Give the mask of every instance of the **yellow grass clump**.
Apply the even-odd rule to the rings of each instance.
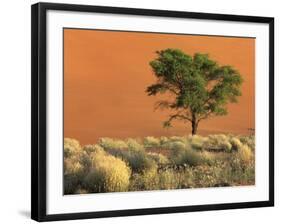
[[[252,151],[249,146],[245,145],[241,145],[241,147],[239,147],[237,153],[237,157],[243,162],[247,164],[249,164],[253,159],[253,155]]]
[[[142,145],[134,139],[130,138],[126,140],[126,143],[129,150],[134,150],[138,151],[140,150],[144,150],[144,149],[143,145]]]
[[[145,145],[145,148],[155,147],[159,147],[160,145],[160,141],[159,139],[152,136],[147,136],[149,137],[145,137],[143,141],[144,147]]]
[[[154,160],[157,164],[165,164],[169,163],[169,161],[167,157],[163,155],[162,154],[149,152],[148,155],[148,156]]]
[[[83,147],[83,151],[84,151],[89,154],[94,153],[95,153],[99,152],[104,151],[103,147],[99,146],[101,145],[94,144],[92,145],[86,145]]]
[[[190,135],[188,138],[189,141],[191,145],[194,149],[202,149],[202,148],[204,144],[208,139],[207,137],[203,137],[198,135]]]
[[[131,172],[130,168],[127,166],[125,162],[120,159],[110,155],[105,152],[92,153],[92,165],[90,171],[86,176],[83,183],[84,188],[91,192],[114,192],[127,191],[128,189]]]
[[[69,157],[70,157],[80,152],[81,151],[81,147],[79,141],[76,140],[71,138],[65,138],[64,141],[64,156]]]
[[[229,141],[229,137],[225,135],[221,134],[217,134],[219,135],[209,135],[207,139],[206,139],[202,145],[202,149],[204,150],[213,151],[219,151],[230,152],[232,148],[232,144]]]
[[[99,141],[99,145],[103,147],[105,149],[124,149],[128,148],[128,147],[125,141],[109,138],[101,138]]]

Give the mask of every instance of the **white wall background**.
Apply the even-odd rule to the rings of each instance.
[[[30,111],[30,5],[37,1],[12,0],[14,1],[2,0],[0,8],[0,137],[0,223],[34,223],[30,218]],[[278,0],[257,1],[235,0],[226,1],[222,0],[119,0],[60,0],[61,3],[71,3],[112,6],[176,10],[217,13],[238,14],[275,17],[275,115],[275,149],[276,173],[275,177],[276,183],[276,206],[272,208],[262,208],[204,212],[142,216],[71,221],[59,223],[120,223],[124,224],[135,223],[193,223],[225,223],[229,224],[246,223],[277,223],[278,217],[280,220],[281,204],[280,189],[281,185],[280,158],[281,142],[279,138],[281,125],[280,119],[281,109],[280,96],[281,98],[280,64],[276,63],[280,60],[280,41],[281,36],[280,29],[280,4]]]

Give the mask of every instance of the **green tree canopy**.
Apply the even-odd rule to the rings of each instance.
[[[179,120],[191,122],[192,126],[192,134],[196,134],[198,125],[201,120],[206,119],[211,116],[221,116],[227,114],[227,103],[233,103],[237,102],[237,97],[241,95],[241,85],[243,81],[239,72],[229,65],[221,66],[215,61],[210,59],[208,54],[195,53],[192,57],[178,49],[166,49],[157,52],[157,58],[149,63],[154,73],[157,78],[157,82],[147,87],[146,91],[149,96],[160,94],[169,93],[174,97],[170,97],[170,100],[164,100],[157,102],[156,108],[169,109],[175,112],[169,115],[168,120],[164,122],[164,127],[170,127],[173,120]]]

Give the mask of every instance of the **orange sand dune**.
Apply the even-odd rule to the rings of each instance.
[[[239,99],[239,103],[229,105],[229,115],[222,117],[218,117],[203,121],[199,125],[199,134],[205,134],[227,132],[239,134],[249,134],[248,128],[255,128],[254,78],[255,74],[255,38],[240,38],[181,35],[102,31],[91,30],[65,29],[64,34],[64,136],[76,138],[83,144],[94,143],[101,137],[108,137],[119,138],[153,136],[184,135],[190,134],[191,130],[189,123],[175,122],[173,128],[167,129],[162,128],[162,123],[166,118],[168,113],[164,111],[154,111],[154,103],[162,97],[150,97],[146,95],[145,90],[147,86],[153,83],[155,79],[148,63],[156,57],[155,51],[167,48],[178,48],[191,55],[196,52],[207,53],[221,65],[229,64],[239,70],[243,77],[242,95]]]

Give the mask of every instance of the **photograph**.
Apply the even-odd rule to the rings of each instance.
[[[278,62],[281,55],[281,46],[278,42],[281,38],[281,16],[279,2],[235,0],[231,2],[218,0],[203,1],[123,0],[119,1],[109,0],[100,1],[86,0],[42,1],[3,0],[1,6],[1,80],[0,84],[1,100],[1,171],[0,224],[44,223],[73,224],[202,224],[259,224],[281,219],[281,198],[276,189],[281,189],[281,163],[277,161],[281,156],[281,89],[281,67]]]
[[[255,186],[255,57],[256,38],[252,37],[174,33],[96,29],[88,29],[63,27],[63,150],[63,194],[67,195],[118,192],[159,191],[184,189]]]
[[[176,213],[264,207],[274,207],[274,18],[249,13],[233,14],[208,12],[165,9],[156,9],[74,4],[36,3],[31,6],[31,189],[31,219],[38,221],[50,221]]]

